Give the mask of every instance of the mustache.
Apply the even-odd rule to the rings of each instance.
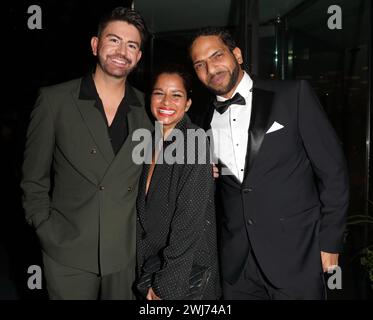
[[[132,60],[129,58],[123,55],[110,55],[112,56],[107,56],[111,59],[120,59],[125,61],[126,63],[131,64],[132,64]]]

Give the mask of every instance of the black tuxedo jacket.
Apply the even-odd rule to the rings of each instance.
[[[314,92],[306,81],[283,81],[254,79],[252,109],[249,131],[244,182],[240,183],[233,175],[221,176],[219,180],[220,198],[222,204],[221,229],[221,251],[222,275],[224,280],[233,283],[238,279],[244,267],[250,248],[252,248],[260,266],[268,279],[277,287],[283,287],[293,281],[302,281],[303,277],[319,278],[322,273],[320,251],[335,253],[341,250],[349,198],[348,177],[345,161],[341,145]],[[211,105],[204,119],[204,128],[209,130],[214,109]],[[266,133],[275,122],[282,124],[282,129]]]

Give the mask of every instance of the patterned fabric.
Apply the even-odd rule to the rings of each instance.
[[[214,182],[212,174],[212,166],[209,162],[208,143],[206,138],[206,148],[195,151],[195,157],[207,156],[206,164],[156,164],[147,195],[145,193],[146,180],[150,165],[144,165],[139,187],[139,193],[137,203],[138,216],[137,227],[137,251],[138,277],[140,282],[146,268],[147,259],[158,254],[162,262],[161,270],[154,274],[152,285],[154,292],[162,299],[185,299],[189,290],[189,277],[193,265],[210,266],[213,271],[202,299],[218,299],[220,292],[217,253],[216,226],[214,203]],[[184,135],[184,159],[187,159],[186,150],[191,147],[187,142],[186,133],[188,129],[198,129],[190,121],[186,115],[176,126]],[[165,141],[164,150],[173,143]]]

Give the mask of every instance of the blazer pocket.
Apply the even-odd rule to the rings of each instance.
[[[286,134],[288,130],[287,131],[287,127],[283,127],[283,128],[270,132],[266,132],[265,137],[273,137],[280,136]]]
[[[295,214],[286,216],[280,218],[280,221],[284,229],[294,229],[306,227],[320,219],[320,205],[316,205]]]

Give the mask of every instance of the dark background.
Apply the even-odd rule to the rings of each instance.
[[[247,69],[264,78],[307,79],[315,89],[343,144],[350,172],[351,200],[349,215],[372,215],[370,201],[372,197],[370,173],[370,138],[372,77],[371,66],[371,0],[257,0],[207,1],[163,0],[155,1],[135,0],[135,6],[144,16],[152,35],[137,70],[130,76],[130,82],[143,91],[148,91],[151,71],[160,63],[170,61],[188,64],[187,46],[195,30],[207,24],[227,27],[232,32],[245,55]],[[4,5],[3,11],[5,23],[1,33],[3,82],[2,101],[0,111],[1,174],[0,271],[0,299],[47,299],[45,290],[31,290],[27,288],[28,266],[41,264],[40,246],[34,232],[25,222],[21,201],[20,178],[25,136],[31,110],[40,87],[62,82],[79,77],[92,70],[95,62],[90,50],[90,39],[95,34],[98,20],[102,13],[120,5],[129,7],[133,1],[101,1],[97,4],[67,0],[21,1]],[[373,243],[371,227],[364,225],[349,225],[346,232],[345,251],[342,257],[343,277],[343,290],[329,292],[331,299],[372,299],[372,292],[366,270],[361,266],[359,252],[367,245]],[[327,26],[327,7],[334,4],[340,5],[343,11],[343,30],[329,30]],[[195,81],[191,115],[199,115],[209,94]],[[28,16],[27,10],[30,5],[39,5],[42,9],[42,30],[30,30],[27,25]]]

